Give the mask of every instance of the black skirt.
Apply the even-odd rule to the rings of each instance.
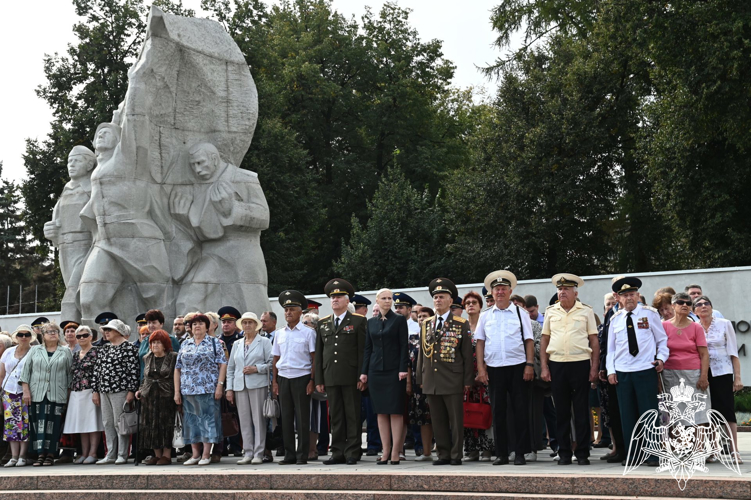
[[[372,408],[374,413],[379,414],[403,415],[405,413],[406,391],[406,379],[400,381],[398,377],[398,369],[386,371],[377,371],[371,369],[368,374],[368,384]]]
[[[140,450],[148,450],[168,448],[172,448],[172,443],[174,435],[174,427],[176,407],[173,397],[166,397],[141,398],[140,427],[138,434],[138,444]],[[156,392],[156,386],[153,391]]]
[[[711,375],[711,368],[708,376],[710,391],[711,409],[718,411],[730,423],[736,423],[736,419],[734,407],[734,397],[733,386],[734,374],[728,374],[715,377]]]

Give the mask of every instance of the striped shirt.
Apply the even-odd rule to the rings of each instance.
[[[59,345],[53,355],[49,356],[44,345],[36,345],[31,348],[27,356],[19,382],[28,384],[30,389],[32,402],[42,402],[46,397],[50,402],[59,403],[67,403],[68,390],[71,380],[72,355],[70,349]]]

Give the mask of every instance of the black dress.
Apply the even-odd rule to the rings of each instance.
[[[139,449],[146,450],[154,449],[171,448],[174,435],[175,412],[177,408],[174,399],[174,373],[177,356],[175,352],[167,352],[164,357],[159,358],[150,353],[144,356],[144,379],[140,387],[141,397],[140,430],[138,434]]]
[[[364,357],[362,373],[368,375],[368,383],[371,402],[374,413],[379,414],[396,414],[401,415],[405,414],[406,391],[406,379],[400,381],[398,376],[399,372],[407,372],[408,360],[408,330],[406,318],[393,312],[389,311],[385,318],[379,316],[368,320]]]

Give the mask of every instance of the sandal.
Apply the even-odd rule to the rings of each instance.
[[[44,466],[50,466],[54,465],[54,460],[52,456],[47,456],[42,464]]]
[[[40,466],[44,463],[45,459],[45,457],[44,455],[40,455],[33,463],[32,465],[35,467]]]
[[[732,452],[730,456],[736,461],[738,465],[743,464],[743,461],[740,456],[740,453],[736,451],[737,452]]]

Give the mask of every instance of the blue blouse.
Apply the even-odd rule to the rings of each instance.
[[[218,382],[220,365],[227,363],[222,342],[216,338],[206,335],[202,341],[196,346],[194,338],[188,338],[181,344],[176,363],[176,368],[181,370],[180,378],[181,394],[186,395],[213,394],[216,389]]]

